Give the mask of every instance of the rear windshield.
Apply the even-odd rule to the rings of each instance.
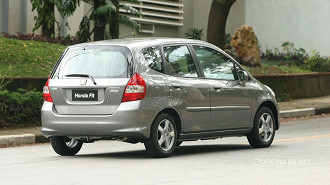
[[[76,74],[87,74],[92,76],[95,78],[125,78],[129,77],[128,70],[128,62],[127,58],[123,52],[119,51],[110,50],[104,49],[69,49],[68,51],[62,60],[59,69],[58,78],[66,78],[65,75]]]

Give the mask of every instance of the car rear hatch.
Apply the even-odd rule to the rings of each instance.
[[[59,114],[66,115],[109,115],[113,114],[121,103],[123,94],[127,83],[132,75],[131,73],[132,59],[130,52],[127,48],[116,46],[88,46],[69,48],[64,56],[54,70],[48,84],[50,93],[56,110]]]

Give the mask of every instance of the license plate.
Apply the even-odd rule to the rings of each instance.
[[[98,90],[72,90],[72,101],[98,101]]]

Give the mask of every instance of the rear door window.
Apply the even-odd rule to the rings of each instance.
[[[128,65],[127,58],[122,51],[115,51],[103,49],[99,49],[77,50],[73,49],[71,52],[69,51],[63,59],[60,65],[59,78],[65,78],[65,75],[74,74],[87,74],[92,76],[95,78],[124,78],[128,77]]]
[[[147,63],[148,66],[152,69],[159,72],[164,73],[163,61],[162,60],[161,55],[161,51],[160,47],[156,46],[154,47],[144,48],[143,50],[143,54]]]
[[[175,76],[190,77],[198,77],[198,76],[195,64],[187,46],[183,45],[184,46],[167,46],[163,47],[164,51],[164,55],[166,62],[166,66],[168,70],[169,75]]]

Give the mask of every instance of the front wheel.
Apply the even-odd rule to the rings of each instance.
[[[79,140],[66,137],[62,136],[55,136],[50,138],[51,144],[54,151],[58,154],[64,156],[71,156],[77,154],[80,150],[82,146],[83,142]]]
[[[270,146],[274,138],[275,134],[275,124],[274,117],[272,112],[269,108],[265,107],[261,107],[258,111],[255,117],[252,131],[247,136],[248,140],[250,144],[253,148],[262,148]]]
[[[149,153],[154,157],[167,157],[171,155],[174,151],[176,146],[177,134],[176,126],[173,118],[169,115],[165,113],[163,113],[158,116],[155,120],[152,125],[151,131],[149,139],[146,139],[144,142],[145,147],[148,153]]]

